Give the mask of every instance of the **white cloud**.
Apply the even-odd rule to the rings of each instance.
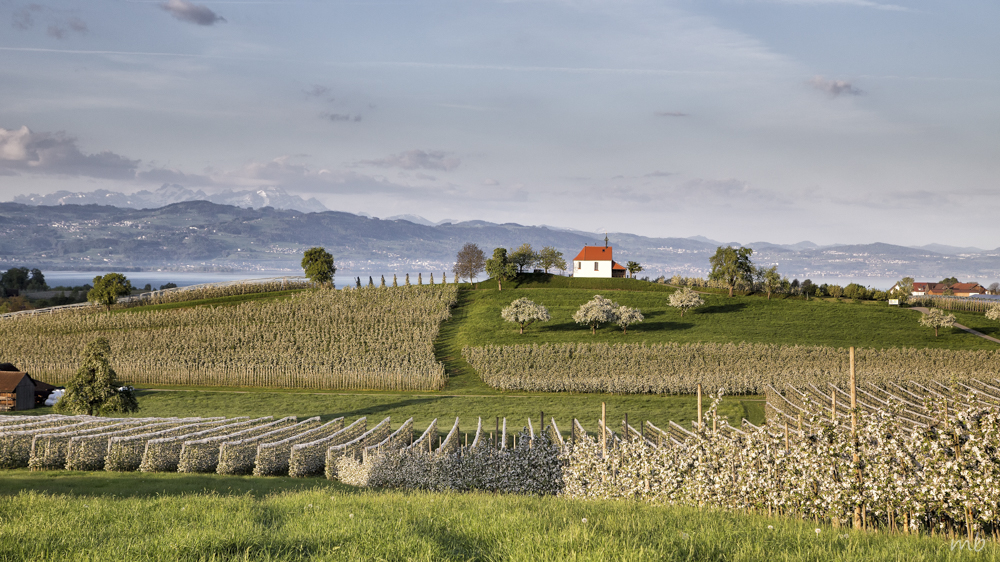
[[[461,160],[447,152],[434,150],[429,151],[414,149],[379,159],[362,161],[358,163],[383,168],[398,168],[408,170],[414,170],[421,169],[451,171],[460,165]]]
[[[76,146],[76,139],[67,136],[63,133],[35,133],[24,126],[16,130],[0,129],[0,171],[7,175],[15,173],[70,175],[109,179],[132,179],[140,160],[132,160],[108,151],[95,154],[85,154]]]

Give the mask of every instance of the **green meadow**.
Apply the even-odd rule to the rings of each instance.
[[[173,474],[48,472],[6,471],[0,482],[0,560],[179,561],[243,560],[250,561],[389,560],[497,561],[584,560],[749,561],[776,560],[994,561],[1000,558],[995,543],[954,543],[943,538],[874,534],[839,529],[800,520],[625,501],[582,501],[552,497],[359,490],[328,481]]]

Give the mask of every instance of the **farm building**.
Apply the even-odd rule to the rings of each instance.
[[[974,282],[949,284],[926,282],[914,282],[912,292],[913,296],[936,295],[940,296],[948,294],[963,297],[986,294],[987,290],[979,284]],[[897,289],[900,285],[896,284],[892,290]]]
[[[606,237],[604,246],[585,246],[574,259],[573,272],[573,277],[604,278],[625,278],[627,269],[613,260],[613,248],[607,245],[608,241]]]
[[[33,409],[35,405],[35,383],[27,373],[12,371],[0,371],[0,411],[9,411]]]

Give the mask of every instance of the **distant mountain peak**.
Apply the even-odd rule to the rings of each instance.
[[[179,184],[165,184],[152,191],[144,190],[129,194],[98,189],[91,192],[75,192],[63,191],[42,195],[35,194],[15,196],[14,202],[34,206],[52,206],[72,204],[84,205],[89,204],[109,205],[114,207],[138,209],[153,209],[176,203],[202,200],[223,205],[230,205],[245,208],[256,208],[269,207],[306,212],[321,212],[330,210],[314,198],[306,200],[299,196],[289,194],[281,187],[270,187],[242,191],[226,190],[209,194],[201,190],[194,191]]]

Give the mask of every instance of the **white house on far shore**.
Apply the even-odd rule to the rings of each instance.
[[[613,247],[607,246],[585,246],[574,259],[573,266],[573,277],[602,278],[625,277],[627,269],[613,260]]]

